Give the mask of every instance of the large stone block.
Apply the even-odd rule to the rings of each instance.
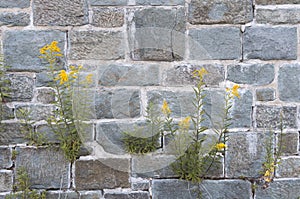
[[[52,84],[53,86],[53,79],[51,78],[51,74],[47,72],[39,72],[41,73],[36,73],[36,81],[35,83],[37,87],[51,87]]]
[[[300,9],[295,8],[281,9],[270,9],[260,8],[256,10],[256,20],[258,23],[262,23],[267,24],[265,23],[278,24],[296,24],[300,22]]]
[[[12,150],[10,148],[6,147],[0,147],[0,169],[3,169],[12,167]]]
[[[207,28],[190,29],[189,34],[190,58],[190,59],[197,60],[206,60],[219,59],[223,60],[240,59],[241,57],[241,36],[240,29],[236,27],[211,27]]]
[[[258,4],[267,5],[282,4],[299,4],[300,2],[300,0],[256,0],[255,3]]]
[[[90,160],[84,161],[86,160],[80,160],[76,161],[75,166],[75,185],[77,190],[90,190],[111,189],[120,187],[125,188],[130,188],[129,177],[129,159],[123,159],[119,158],[119,159],[114,158],[112,159],[104,159]]]
[[[228,72],[227,79],[238,84],[245,84],[260,85],[264,85],[269,84],[274,80],[275,76],[275,72],[274,65],[270,64],[238,64],[236,65],[229,65],[228,68]]]
[[[12,191],[13,187],[13,173],[14,172],[10,171],[1,170],[0,173],[0,192],[8,191]]]
[[[279,99],[283,101],[292,102],[300,102],[300,97],[298,94],[300,91],[300,87],[298,86],[300,83],[300,64],[285,64],[280,67],[279,72],[278,79],[278,83]]]
[[[28,13],[22,12],[13,13],[11,12],[1,12],[0,15],[0,25],[3,26],[26,26],[30,24],[30,15]]]
[[[256,99],[259,101],[274,101],[276,98],[276,93],[275,89],[271,88],[260,88],[262,89],[257,89],[256,92]]]
[[[203,1],[196,0],[192,0],[189,4],[189,22],[193,24],[208,24],[219,23],[238,24],[242,24],[250,22],[253,18],[253,14],[252,1],[250,0],[233,0],[235,1],[229,0],[201,0]]]
[[[91,5],[94,6],[123,6],[127,5],[127,1],[129,0],[89,0]]]
[[[204,80],[205,84],[214,86],[218,86],[220,83],[224,81],[225,77],[224,66],[220,64],[209,64],[199,65],[187,64],[183,64],[181,65],[177,65],[170,69],[164,72],[163,77],[164,85],[169,86],[177,86],[188,85],[193,84],[194,86],[197,82],[196,78],[193,77],[193,71],[200,69],[203,67],[204,68],[208,71],[208,74],[204,76]]]
[[[298,179],[275,179],[269,186],[267,189],[263,189],[259,188],[255,190],[255,199],[298,199],[300,195],[300,188],[299,190],[300,184],[300,180]]]
[[[33,77],[21,74],[9,74],[8,73],[7,78],[10,82],[8,86],[7,86],[9,89],[9,96],[7,99],[7,101],[31,101],[33,97],[33,93],[34,81]]]
[[[247,59],[278,60],[283,59],[288,60],[292,60],[297,58],[297,29],[294,27],[261,27],[257,26],[255,27],[251,27],[247,28],[244,34],[243,45],[244,46],[243,50],[244,58]]]
[[[24,127],[24,126],[18,123],[3,123],[1,124],[0,135],[0,145],[20,144],[26,142],[25,135],[24,133],[21,133],[21,131]]]
[[[63,154],[59,149],[54,147],[46,148],[27,148],[19,147],[16,149],[18,153],[15,164],[17,170],[23,167],[28,174],[30,180],[31,188],[44,189],[61,189],[68,188],[69,184],[70,166],[66,160]]]
[[[228,147],[226,156],[225,169],[226,177],[233,178],[247,177],[251,177],[255,178],[260,176],[260,171],[262,171],[262,164],[265,160],[266,152],[266,143],[272,139],[272,134],[264,132],[247,132],[235,133],[235,132],[229,134],[228,142],[227,143]]]
[[[124,23],[124,9],[122,8],[93,8],[92,23],[92,25],[99,27],[108,28],[118,27],[122,27]]]
[[[135,0],[135,4],[138,5],[145,5],[160,6],[164,6],[162,5],[169,6],[180,5],[184,5],[185,1],[183,0]]]
[[[55,100],[55,90],[51,88],[37,88],[36,91],[36,101],[44,104],[50,104],[54,102]]]
[[[41,31],[27,30],[9,30],[4,32],[3,39],[3,46],[4,60],[6,65],[10,66],[9,70],[16,71],[39,71],[47,69],[49,63],[45,63],[41,58],[39,58],[40,54],[39,49],[45,45],[50,43],[55,40],[59,42],[59,46],[62,52],[64,51],[65,33],[61,31],[55,30],[45,30]]]
[[[121,193],[114,192],[116,193],[112,192],[108,192],[104,193],[104,198],[107,199],[150,199],[150,195],[149,193],[144,191],[142,192],[143,191],[140,191],[136,192],[119,192]]]
[[[97,199],[101,198],[102,194],[102,192],[100,191],[84,191],[80,192],[80,199]]]
[[[13,119],[15,118],[14,113],[14,107],[10,107],[5,104],[1,104],[0,107],[0,120],[4,120]]]
[[[147,64],[130,65],[116,64],[111,64],[109,65],[102,65],[98,67],[99,80],[98,84],[102,86],[158,86],[160,83],[160,77],[159,79],[160,74],[159,65]]]
[[[79,193],[75,192],[67,191],[69,192],[59,192],[50,191],[46,192],[46,198],[49,199],[56,199],[60,198],[69,199],[78,199],[80,198]]]
[[[281,151],[282,155],[294,155],[298,154],[299,146],[299,133],[297,132],[286,132],[284,133],[278,133],[277,136],[277,141],[278,145],[281,145]]]
[[[52,105],[44,105],[33,104],[29,105],[17,105],[16,108],[16,115],[17,119],[20,119],[25,120],[23,119],[39,121],[40,120],[46,120],[50,118],[50,117],[54,115],[53,112],[53,111],[55,107]],[[21,111],[25,111],[29,114],[25,115],[21,114]]]
[[[30,6],[30,0],[5,0],[0,2],[0,7],[3,8],[26,8]]]
[[[70,59],[79,60],[84,59],[107,60],[111,60],[120,59],[124,58],[125,51],[124,36],[122,32],[118,31],[70,31]]]
[[[270,128],[280,129],[281,121],[282,121],[283,128],[297,128],[297,107],[291,106],[287,106],[281,107],[277,106],[259,105],[256,108],[256,127],[259,128],[271,129]]]
[[[282,157],[280,161],[280,163],[277,170],[276,175],[277,177],[288,178],[300,178],[300,157],[298,156],[291,156],[289,157]]]
[[[79,25],[83,25],[88,23],[88,6],[86,0],[53,0],[49,1],[41,0],[33,0],[33,21],[34,25],[42,25],[46,26],[47,25],[62,26],[66,26],[70,25],[74,26]]]
[[[98,119],[109,118],[115,118],[119,119],[124,118],[132,118],[140,116],[140,93],[138,90],[132,89],[131,90],[127,89],[120,89],[114,90],[105,89],[98,91],[96,94],[95,102],[96,116]]]
[[[151,8],[142,9],[134,10],[130,10],[128,14],[128,29],[129,45],[131,53],[130,53],[133,60],[142,60],[146,61],[150,60],[159,61],[172,61],[184,58],[185,44],[185,16],[183,8],[172,9],[158,8],[153,7]]]

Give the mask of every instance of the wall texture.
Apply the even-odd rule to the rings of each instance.
[[[140,0],[0,0],[0,18],[2,49],[6,65],[10,66],[8,77],[12,81],[10,101],[3,105],[4,114],[3,131],[0,136],[0,198],[4,198],[13,188],[15,171],[22,166],[26,167],[30,177],[32,188],[47,190],[47,198],[67,198],[144,199],[151,198],[155,199],[194,198],[198,186],[176,179],[168,166],[169,156],[158,152],[145,157],[125,155],[121,142],[121,131],[144,119],[146,106],[149,101],[161,103],[164,98],[169,102],[174,116],[178,118],[186,116],[192,109],[189,102],[193,96],[191,72],[203,66],[210,72],[205,79],[209,93],[208,108],[212,114],[213,104],[218,104],[220,90],[235,83],[241,85],[241,98],[235,102],[231,113],[234,118],[223,168],[210,176],[215,178],[205,180],[200,187],[204,198],[249,198],[264,199],[268,198],[289,199],[300,197],[300,159],[299,152],[300,84],[299,43],[300,1],[296,0]],[[14,112],[23,107],[31,110],[31,117],[38,121],[33,128],[46,134],[50,142],[57,144],[57,140],[44,121],[51,111],[53,98],[47,75],[47,65],[39,59],[39,48],[56,39],[66,57],[66,64],[81,64],[95,75],[97,82],[95,86],[95,117],[86,133],[89,141],[95,145],[86,146],[94,149],[89,153],[84,153],[73,165],[66,161],[59,149],[43,147],[38,148],[26,145],[27,141],[20,132],[19,119]],[[283,137],[284,148],[282,160],[276,173],[276,178],[268,189],[253,188],[251,179],[258,177],[265,153],[265,141],[269,136],[265,129],[279,129],[281,111],[283,115],[284,132]],[[18,154],[15,159],[11,156],[15,150]]]

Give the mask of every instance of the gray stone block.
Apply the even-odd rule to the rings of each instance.
[[[3,8],[26,8],[30,6],[30,0],[4,0],[0,2],[0,7]]]
[[[300,184],[300,180],[298,179],[275,179],[274,182],[270,183],[270,186],[266,189],[259,189],[261,188],[256,189],[255,194],[255,199],[298,199],[300,195],[300,189],[299,191]]]
[[[197,60],[207,60],[218,59],[222,60],[241,59],[241,36],[240,29],[236,27],[209,27],[211,28],[205,28],[191,29],[189,32],[190,59]]]
[[[48,63],[39,58],[40,54],[39,50],[45,45],[50,43],[55,40],[59,42],[58,46],[59,46],[62,52],[64,52],[65,33],[61,31],[55,30],[45,30],[41,31],[27,30],[9,30],[4,32],[3,41],[3,46],[4,60],[6,65],[10,66],[9,70],[16,71],[39,71],[44,70],[48,68]],[[61,63],[64,61],[60,59]]]
[[[53,111],[55,107],[52,105],[42,105],[33,104],[29,105],[16,105],[16,115],[17,119],[20,119],[25,120],[23,119],[39,121],[40,120],[46,120],[53,116]],[[24,110],[28,112],[28,115],[26,116],[22,115],[20,112],[20,110]]]
[[[15,118],[14,113],[14,107],[12,108],[13,107],[9,107],[5,104],[1,104],[0,107],[0,120],[4,120],[13,119]]]
[[[3,26],[26,26],[30,24],[30,15],[28,13],[22,12],[13,13],[11,12],[2,12],[0,15],[0,25]]]
[[[295,8],[281,9],[268,9],[260,8],[256,10],[256,20],[258,23],[262,23],[267,24],[265,23],[274,24],[296,24],[300,22],[300,9]]]
[[[228,68],[228,72],[227,79],[238,84],[245,84],[260,85],[264,85],[269,84],[274,80],[275,76],[275,72],[274,65],[272,64],[238,64],[236,65],[229,65]]]
[[[36,91],[36,98],[37,102],[39,102],[45,104],[50,104],[54,102],[55,100],[55,93],[54,89],[50,88],[37,88]]]
[[[0,169],[3,169],[12,167],[12,150],[10,148],[6,147],[0,147]]]
[[[8,74],[7,77],[10,82],[9,86],[8,84],[9,92],[9,97],[5,100],[10,101],[27,101],[25,102],[31,101],[33,97],[33,93],[34,81],[33,77],[21,74]]]
[[[253,14],[252,1],[250,0],[237,0],[233,1],[227,0],[206,0],[200,1],[196,0],[192,0],[189,4],[189,13],[188,15],[190,24],[210,24],[217,23],[238,24],[242,24],[250,22],[253,18]]]
[[[96,94],[95,102],[96,116],[98,119],[109,118],[115,118],[119,119],[124,118],[132,118],[140,116],[140,94],[139,90],[131,89],[120,89],[114,90],[105,89],[98,91]]]
[[[169,86],[177,86],[188,85],[193,84],[194,86],[197,82],[196,78],[193,77],[193,71],[201,69],[202,67],[206,69],[209,73],[204,76],[204,81],[206,85],[218,86],[220,83],[224,81],[225,77],[224,66],[219,64],[210,64],[198,65],[188,64],[184,64],[182,65],[177,65],[174,67],[164,72],[163,77],[164,85]]]
[[[36,73],[36,81],[35,83],[37,87],[51,87],[52,84],[53,86],[53,81],[51,77],[50,78],[50,73],[44,72],[39,72],[41,73]]]
[[[228,147],[226,156],[225,169],[226,177],[231,178],[235,178],[248,177],[253,178],[260,177],[260,171],[262,171],[262,164],[265,160],[266,152],[266,143],[272,138],[272,134],[264,132],[242,132],[240,133],[232,133],[228,134],[229,137],[227,143]]]
[[[123,6],[127,5],[127,0],[90,0],[90,4],[93,6]]]
[[[285,64],[280,67],[279,72],[278,79],[278,83],[279,99],[283,101],[292,102],[298,102],[300,101],[300,97],[298,94],[300,91],[299,83],[300,73],[300,64]]]
[[[102,194],[102,192],[100,191],[84,191],[80,192],[80,199],[97,199],[101,198]]]
[[[256,0],[255,3],[258,4],[267,5],[282,4],[299,4],[300,2],[300,0],[270,0],[272,1],[268,0]]]
[[[70,38],[70,59],[79,60],[83,59],[108,60],[113,60],[120,59],[124,58],[125,50],[124,37],[123,32],[117,31],[71,31],[69,36]]]
[[[24,126],[18,123],[3,123],[1,124],[0,135],[0,145],[4,145],[17,144],[24,143],[26,142],[25,135],[22,133],[20,133],[22,128],[24,128]]]
[[[136,5],[145,5],[160,6],[164,6],[162,5],[169,6],[180,5],[184,5],[185,1],[183,0],[135,0]]]
[[[261,101],[274,101],[276,99],[276,95],[275,91],[276,93],[275,89],[271,88],[260,88],[262,89],[257,89],[256,92],[256,100]]]
[[[69,183],[69,179],[70,165],[66,160],[63,154],[59,149],[54,147],[46,148],[28,148],[18,147],[17,150],[18,153],[15,164],[17,170],[23,166],[28,174],[30,180],[31,188],[44,189],[63,189],[68,187]]]
[[[297,29],[294,27],[262,27],[256,26],[258,27],[252,27],[246,28],[244,35],[243,44],[244,48],[243,49],[244,59],[252,59],[273,60],[278,60],[282,59],[287,60],[292,60],[297,58]]]
[[[0,173],[0,192],[11,191],[12,191],[13,187],[13,172],[9,170],[5,171],[7,170],[1,170]]]
[[[150,199],[150,196],[148,192],[144,192],[138,191],[140,192],[133,192],[119,193],[115,192],[117,193],[108,193],[110,192],[104,193],[104,198],[107,199]]]
[[[150,189],[150,182],[151,181],[140,178],[131,178],[131,189],[134,191],[146,191]]]
[[[54,0],[50,1],[38,0],[33,0],[33,21],[34,25],[55,26],[66,26],[70,25],[74,26],[79,25],[84,25],[88,23],[88,6],[86,0]]]
[[[185,34],[184,36],[185,28],[185,16],[183,8],[172,9],[158,8],[153,7],[151,8],[142,9],[134,10],[130,10],[128,14],[131,17],[128,17],[128,31],[129,45],[131,53],[130,53],[133,60],[141,60],[146,61],[150,60],[157,61],[170,61],[179,60],[183,59],[185,52]]]
[[[98,84],[102,86],[157,86],[161,83],[159,78],[160,74],[159,65],[147,64],[130,65],[116,64],[111,64],[109,65],[102,65],[98,67],[98,73],[99,79]]]
[[[276,177],[287,178],[299,178],[300,176],[300,157],[298,156],[291,156],[289,157],[285,157],[281,158],[280,163],[278,166],[278,168],[276,173]]]
[[[285,133],[281,133],[283,134],[278,133],[277,136],[277,141],[278,145],[281,144],[281,151],[282,155],[296,155],[298,154],[299,144],[299,133],[297,132],[287,132]]]
[[[282,122],[283,128],[297,128],[297,107],[290,106],[286,106],[282,107],[276,106],[258,105],[256,108],[256,127],[259,128],[271,129],[275,128],[276,129],[280,129],[281,118],[282,116]]]
[[[92,23],[93,26],[106,28],[121,27],[123,26],[124,22],[124,9],[122,8],[93,8]]]
[[[49,192],[50,191],[46,192],[46,198],[49,199],[56,199],[60,198],[69,199],[79,199],[79,198],[81,199],[79,195],[79,193],[75,192],[55,192],[51,191]]]
[[[110,158],[106,159],[102,158],[103,159],[91,160],[86,160],[88,161],[80,160],[76,161],[75,166],[76,167],[75,174],[75,185],[77,190],[90,190],[111,189],[120,187],[125,188],[130,188],[129,177],[129,163],[130,165],[129,159],[114,158]]]

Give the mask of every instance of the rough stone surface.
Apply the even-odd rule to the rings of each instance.
[[[12,181],[13,179],[13,172],[11,171],[7,171],[1,170],[0,173],[0,192],[8,191],[12,191],[13,185]]]
[[[48,189],[53,188],[51,189],[68,188],[68,178],[70,167],[63,154],[58,148],[50,147],[52,148],[26,148],[18,147],[17,150],[18,154],[16,160],[16,169],[23,167],[25,167],[27,172],[29,176],[30,182],[32,188],[44,189]]]
[[[190,29],[189,34],[190,58],[190,59],[197,60],[205,60],[218,59],[222,60],[241,59],[241,39],[240,32],[239,28],[235,27],[211,27],[209,28]]]
[[[100,191],[83,191],[85,192],[80,192],[80,199],[97,199],[101,198],[102,194],[102,192]]]
[[[281,141],[282,150],[282,154],[285,155],[294,155],[298,154],[299,144],[299,133],[297,132],[285,132],[287,133],[278,134],[277,137],[278,141],[278,145]]]
[[[129,177],[129,159],[98,159],[96,160],[90,160],[86,161],[82,160],[76,161],[75,166],[76,166],[75,175],[75,185],[77,190],[90,190],[111,189],[120,187],[125,188],[130,188]]]
[[[30,0],[4,0],[0,2],[0,7],[3,8],[26,8],[30,6]]]
[[[256,12],[256,21],[259,23],[281,24],[296,24],[300,22],[300,9],[294,8],[290,8],[286,9],[257,9]]]
[[[299,4],[300,2],[300,0],[270,0],[272,1],[268,0],[256,0],[256,2],[255,0],[256,4],[268,5],[281,4]]]
[[[33,97],[33,95],[34,79],[31,77],[26,75],[18,74],[11,74],[7,75],[7,77],[10,82],[8,86],[9,90],[9,98],[7,98],[7,101],[31,101]]]
[[[280,67],[279,72],[278,79],[278,83],[279,99],[283,101],[292,102],[300,102],[300,96],[296,93],[300,93],[300,87],[298,86],[300,83],[300,64],[285,64]]]
[[[105,193],[104,196],[105,199],[150,199],[150,196],[148,192],[129,192],[127,193]]]
[[[251,27],[247,28],[244,34],[243,45],[244,46],[243,50],[244,58],[247,59],[278,60],[281,59],[288,60],[292,60],[297,58],[297,29],[294,27],[261,27],[255,26],[257,27]]]
[[[55,91],[51,88],[39,88],[37,89],[36,90],[36,98],[37,102],[39,102],[45,104],[50,104],[54,102],[55,100]]]
[[[86,59],[105,60],[109,60],[122,59],[124,56],[124,42],[123,33],[119,31],[114,31],[116,32],[110,31],[70,31],[70,58],[75,60]]]
[[[231,178],[236,177],[234,178],[245,177],[260,177],[259,171],[260,172],[262,168],[262,164],[265,160],[266,151],[265,147],[267,141],[269,141],[271,134],[264,132],[258,132],[260,133],[252,132],[243,132],[239,133],[233,133],[229,134],[229,138],[227,144],[228,146],[226,158],[226,168],[225,172],[227,177]]]
[[[49,117],[53,116],[53,115],[52,111],[54,110],[54,106],[50,105],[41,105],[34,104],[30,105],[17,105],[16,108],[16,115],[17,119],[26,119],[39,121],[40,120],[45,120],[49,119]],[[26,116],[22,115],[20,112],[20,110],[24,110],[28,112],[28,115]]]
[[[274,65],[272,64],[239,64],[237,65],[229,65],[228,68],[228,72],[227,79],[238,84],[245,84],[260,85],[264,85],[269,84],[274,80],[275,76],[275,72]]]
[[[51,85],[52,83],[53,85],[53,81],[50,76],[50,73],[44,72],[39,72],[41,73],[37,73],[36,76],[36,82],[35,82],[37,87],[50,87]]]
[[[256,189],[255,194],[255,199],[296,199],[299,197],[300,193],[299,187],[300,185],[300,180],[298,179],[275,179],[274,182],[270,183],[270,186],[266,189],[259,189],[261,188]]]
[[[124,9],[122,8],[93,8],[93,12],[92,25],[96,26],[97,27],[109,28],[118,27],[122,27],[124,23]]]
[[[289,157],[285,157],[280,160],[280,163],[278,167],[276,175],[277,177],[288,178],[300,178],[300,157],[298,156],[291,156]]]
[[[23,126],[18,123],[3,123],[1,124],[0,135],[0,145],[18,144],[26,142],[25,135],[21,133],[20,133],[22,128],[24,128],[24,126]]]
[[[2,104],[1,106],[0,104],[0,120],[3,120],[14,119],[14,114],[13,110],[14,111],[12,107],[8,107],[6,104]]]
[[[262,89],[257,89],[256,92],[256,100],[261,101],[273,101],[277,98],[275,98],[276,94],[275,91],[276,93],[275,89],[271,88],[260,88]]]
[[[225,77],[224,66],[219,64],[209,64],[199,65],[187,64],[183,64],[181,65],[177,65],[174,67],[164,72],[163,77],[164,81],[164,85],[169,86],[179,86],[192,84],[195,85],[197,81],[193,76],[193,71],[201,69],[202,67],[206,69],[208,72],[208,74],[204,76],[204,80],[205,84],[214,86],[218,86],[224,79]]]
[[[267,129],[273,128],[280,129],[281,113],[282,111],[282,117],[283,127],[286,128],[297,128],[297,120],[296,122],[297,114],[297,107],[289,106],[279,107],[277,106],[259,105],[256,108],[256,127],[259,128],[269,128]]]
[[[158,86],[160,82],[159,79],[159,65],[148,65],[143,64],[135,65],[109,64],[111,65],[102,65],[97,68],[99,68],[98,72],[99,76],[99,79],[98,84],[102,86]]]
[[[27,13],[21,12],[17,13],[7,12],[1,12],[0,17],[0,26],[26,26],[30,24],[30,15]]]
[[[145,5],[160,6],[165,5],[167,6],[170,5],[168,6],[172,5],[170,6],[177,5],[184,5],[185,1],[183,0],[135,0],[137,6],[138,5]]]
[[[49,26],[54,25],[58,26],[79,25],[83,25],[88,23],[88,9],[87,4],[85,0],[54,0],[50,1],[40,0],[33,0],[33,20],[35,25],[47,25]]]
[[[0,147],[0,169],[10,168],[12,166],[12,162],[11,160],[12,156],[12,152],[10,148],[4,147]]]
[[[140,114],[140,92],[137,90],[122,89],[114,90],[104,89],[104,90],[97,91],[95,100],[96,116],[98,119],[109,118],[118,118],[116,119],[125,118],[131,118],[138,117]]]
[[[79,194],[76,192],[47,192],[46,194],[46,198],[49,199],[55,199],[59,198],[70,199],[79,199]]]
[[[3,40],[3,46],[4,60],[6,65],[10,66],[9,70],[16,71],[39,71],[47,69],[48,63],[43,62],[39,57],[40,55],[39,49],[45,45],[50,43],[55,40],[59,42],[59,46],[62,52],[63,50],[64,52],[65,33],[61,31],[55,30],[45,30],[41,31],[27,30],[9,30],[4,33]]]
[[[197,0],[192,0],[189,5],[189,12],[188,16],[189,18],[189,22],[193,24],[207,24],[220,23],[239,24],[243,24],[251,21],[253,17],[252,0],[237,0],[233,1],[229,0],[205,0],[201,1]]]
[[[128,33],[131,56],[133,60],[141,60],[148,61],[146,60],[163,61],[172,61],[184,58],[185,35],[184,37],[185,26],[185,22],[184,9],[182,8],[173,9],[155,8],[147,8],[145,9],[133,10],[129,12],[128,23],[129,28]],[[163,37],[157,37],[157,35],[163,35]]]
[[[127,5],[127,1],[129,0],[90,0],[90,4],[93,6],[123,6]]]
[[[150,181],[146,179],[147,180],[145,180],[141,178],[131,178],[131,189],[134,191],[144,191],[149,190],[150,186]]]

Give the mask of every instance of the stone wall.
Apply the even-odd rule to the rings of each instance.
[[[203,198],[264,198],[291,199],[300,197],[299,117],[300,91],[299,36],[300,0],[138,0],[0,0],[0,18],[2,50],[6,65],[10,66],[8,76],[11,81],[11,98],[4,106],[3,132],[0,136],[0,198],[4,198],[13,188],[17,168],[26,166],[33,189],[47,190],[47,198],[67,198],[144,199],[151,198],[155,199],[196,198],[196,191],[199,187],[188,182],[176,179],[168,165],[172,157],[158,152],[144,157],[125,154],[121,141],[122,130],[134,127],[136,123],[144,120],[146,106],[149,100],[160,104],[164,98],[169,102],[174,117],[178,118],[185,117],[193,110],[190,101],[193,95],[191,71],[205,66],[209,73],[205,80],[209,94],[208,103],[208,110],[220,100],[220,90],[235,83],[241,84],[241,98],[235,101],[232,111],[233,123],[228,142],[228,148],[223,168],[210,176],[200,186]],[[47,74],[47,65],[38,58],[40,48],[53,40],[57,40],[66,57],[65,64],[81,64],[96,76],[94,106],[95,104],[95,117],[86,133],[92,151],[84,153],[73,165],[66,161],[61,151],[55,148],[27,146],[28,141],[20,131],[20,119],[16,115],[16,110],[23,107],[31,110],[31,116],[38,121],[32,128],[47,135],[49,142],[54,143],[59,142],[44,121],[51,112],[53,97]],[[283,141],[283,156],[274,181],[268,189],[253,189],[252,179],[258,177],[265,154],[265,141],[269,136],[266,129],[279,129],[282,112],[284,128]]]

